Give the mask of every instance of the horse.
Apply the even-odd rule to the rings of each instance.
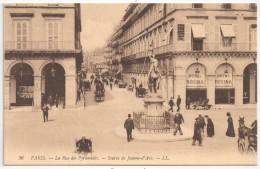
[[[245,139],[245,136],[247,136],[251,130],[251,129],[246,126],[245,127],[244,121],[244,117],[239,117],[239,129],[238,127],[239,138]]]

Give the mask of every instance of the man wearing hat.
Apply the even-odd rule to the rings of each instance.
[[[170,111],[170,109],[173,113],[173,107],[174,105],[173,98],[172,96],[168,104],[170,107],[171,108],[167,111]]]
[[[125,120],[124,127],[126,129],[127,135],[127,141],[129,142],[132,138],[132,129],[134,129],[134,123],[132,119],[131,118],[131,114],[128,114],[128,118]]]
[[[195,145],[195,142],[198,141],[199,142],[199,146],[203,145],[202,144],[201,130],[199,126],[198,119],[199,121],[199,118],[195,118],[194,128],[194,132],[192,145]]]
[[[214,136],[214,125],[211,119],[211,118],[208,117],[208,115],[203,116],[206,118],[207,122],[207,136],[210,137]]]
[[[177,109],[177,112],[175,116],[174,115],[175,129],[173,135],[174,135],[174,137],[179,130],[180,135],[183,135],[183,133],[181,129],[181,126],[180,126],[183,122],[184,124],[184,119],[182,115],[179,111],[181,110]]]

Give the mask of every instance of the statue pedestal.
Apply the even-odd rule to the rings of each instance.
[[[153,93],[146,95],[143,100],[144,102],[144,111],[138,112],[134,112],[133,114],[135,127],[141,132],[139,133],[169,133],[171,128],[173,127],[172,120],[173,114],[166,112],[163,108],[163,104],[164,100],[161,96],[154,93]]]

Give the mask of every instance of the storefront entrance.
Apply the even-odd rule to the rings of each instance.
[[[34,75],[33,70],[30,65],[29,65],[25,63],[19,63],[15,65],[14,65],[11,70],[10,89],[10,102],[11,106],[32,106],[33,100],[34,80],[33,73]]]
[[[250,64],[245,68],[243,75],[243,102],[244,104],[251,103],[257,103],[257,65],[254,63]]]
[[[205,88],[202,88],[198,89],[186,89],[186,98],[187,98],[189,97],[191,102],[195,102],[201,100],[206,100],[207,98],[207,89]]]
[[[221,64],[217,69],[216,71],[215,82],[215,104],[234,104],[235,102],[235,90],[234,85],[235,87],[234,80],[234,70],[232,66],[230,64],[226,63],[225,64]]]
[[[65,72],[64,68],[60,65],[56,63],[50,63],[45,66],[42,71],[42,95],[43,93],[42,102],[45,100],[46,100],[52,104],[54,104],[54,100],[58,97],[59,103],[59,105],[63,105],[65,101]]]

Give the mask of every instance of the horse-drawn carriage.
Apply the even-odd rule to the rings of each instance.
[[[243,118],[239,117],[239,126],[238,131],[239,135],[238,142],[238,151],[243,155],[247,154],[248,155],[256,156],[257,152],[257,124],[256,120],[253,122],[251,126],[253,128],[249,128],[244,125],[244,116]]]
[[[193,108],[193,109],[200,110],[207,110],[211,108],[213,106],[208,104],[209,100],[210,99],[205,99],[207,100],[202,100],[195,102],[194,102],[191,104]]]
[[[95,98],[95,101],[99,102],[100,101],[104,101],[105,94],[105,90],[104,85],[100,82],[96,84],[96,89],[94,93],[95,93],[94,100]]]
[[[137,87],[136,90],[136,97],[144,97],[144,96],[146,93],[146,89],[142,87]]]

